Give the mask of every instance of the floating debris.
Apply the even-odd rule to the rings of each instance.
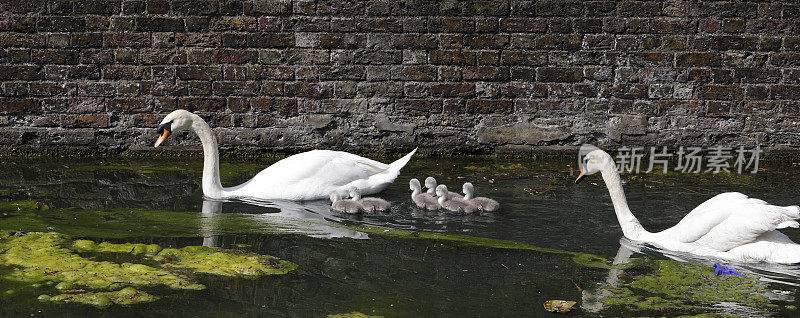
[[[575,301],[555,300],[547,300],[543,305],[546,310],[551,312],[566,313],[572,310],[572,308],[576,303]]]
[[[713,266],[715,273],[715,275],[719,276],[720,275],[731,275],[741,277],[748,277],[745,275],[741,274],[740,275],[736,269],[731,267],[722,265],[718,263],[714,263]]]

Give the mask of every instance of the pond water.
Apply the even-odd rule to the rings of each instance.
[[[139,159],[127,158],[42,160],[38,159],[0,159],[0,202],[33,201],[34,209],[7,210],[0,217],[0,231],[55,232],[99,242],[158,244],[165,247],[205,245],[275,256],[299,265],[296,273],[252,279],[220,277],[206,274],[186,274],[209,287],[201,291],[163,291],[156,302],[106,308],[38,301],[37,295],[54,293],[53,288],[32,286],[2,276],[15,270],[13,266],[0,267],[0,316],[170,316],[249,316],[314,317],[353,312],[390,317],[494,317],[550,315],[541,304],[550,299],[578,301],[570,316],[628,316],[715,313],[742,316],[797,316],[795,294],[800,275],[798,267],[732,264],[760,282],[749,295],[766,299],[757,305],[738,298],[682,299],[673,292],[630,288],[639,300],[621,304],[601,300],[616,292],[617,279],[633,284],[670,264],[658,260],[679,259],[711,288],[723,288],[709,265],[715,261],[670,254],[624,240],[600,175],[588,177],[583,183],[574,185],[576,161],[571,157],[504,158],[482,157],[431,158],[415,157],[387,190],[378,195],[394,204],[390,212],[357,216],[340,215],[329,211],[329,202],[224,202],[204,200],[200,189],[201,159]],[[629,205],[646,229],[654,232],[672,226],[697,205],[721,192],[739,191],[777,205],[797,205],[800,170],[790,159],[766,161],[763,171],[753,175],[721,174],[651,174],[623,175]],[[409,199],[408,179],[432,176],[455,191],[466,181],[474,183],[477,195],[495,198],[502,206],[500,212],[478,215],[463,215],[419,210]],[[260,159],[249,161],[223,160],[221,167],[223,186],[244,182],[277,159]],[[603,267],[578,261],[574,253],[585,253],[609,260]],[[648,265],[608,269],[615,256],[618,264],[632,258],[646,261]],[[800,243],[800,230],[792,229],[783,232]],[[476,238],[497,239],[488,242]]]

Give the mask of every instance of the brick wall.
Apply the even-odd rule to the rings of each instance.
[[[591,143],[612,147],[623,145],[760,145],[774,149],[800,145],[800,22],[800,5],[774,1],[592,1],[242,0],[4,0],[0,4],[0,147],[7,149],[123,149],[150,147],[156,137],[155,128],[163,115],[179,107],[196,112],[211,122],[224,149],[296,151],[318,147],[360,151],[403,150],[419,145],[426,152],[446,150],[519,152]],[[179,136],[168,144],[197,144],[196,138]]]

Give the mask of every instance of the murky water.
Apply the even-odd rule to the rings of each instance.
[[[14,294],[0,294],[0,316],[231,316],[264,316],[315,317],[355,311],[390,317],[429,316],[531,316],[548,315],[541,304],[549,299],[578,300],[576,315],[642,315],[642,311],[592,306],[586,293],[621,274],[604,269],[581,266],[562,254],[476,246],[437,240],[410,240],[368,234],[353,227],[359,225],[426,233],[437,233],[499,239],[557,250],[588,253],[611,259],[634,249],[633,258],[645,253],[649,259],[667,259],[661,252],[623,241],[606,188],[599,176],[590,176],[583,184],[573,185],[574,158],[505,159],[469,157],[461,158],[414,158],[391,187],[379,196],[394,204],[390,212],[353,217],[331,213],[326,202],[204,202],[200,188],[201,159],[132,159],[0,160],[0,201],[32,199],[48,204],[54,212],[20,215],[12,213],[0,217],[0,230],[53,231],[100,241],[155,243],[165,246],[205,245],[243,249],[292,261],[301,267],[297,274],[248,280],[202,275],[196,278],[208,286],[208,290],[172,293],[154,303],[102,309],[82,305],[45,303],[35,300],[43,291],[0,279],[0,291],[14,289]],[[674,225],[695,206],[721,192],[739,191],[781,206],[800,203],[797,187],[800,168],[783,159],[765,164],[766,170],[754,175],[622,175],[630,207],[647,230],[658,231]],[[408,179],[432,176],[455,191],[466,181],[475,184],[477,194],[497,199],[503,207],[496,214],[464,215],[418,210],[409,199]],[[701,312],[792,316],[791,306],[800,306],[794,296],[799,270],[793,267],[742,266],[745,271],[771,281],[766,288],[774,308],[758,309],[742,308],[721,302]],[[270,164],[271,159],[221,164],[223,185],[229,186],[245,181]],[[680,255],[667,256],[701,264],[714,263]],[[687,312],[652,310],[645,314],[675,315]],[[800,231],[792,229],[783,232],[800,243]]]

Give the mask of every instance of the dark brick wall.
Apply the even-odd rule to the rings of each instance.
[[[6,149],[123,149],[149,147],[155,139],[155,127],[165,113],[180,107],[199,113],[214,126],[224,148],[296,151],[318,147],[361,151],[404,150],[418,145],[428,152],[454,149],[469,151],[521,151],[579,145],[585,141],[610,147],[621,145],[760,145],[771,149],[800,145],[800,5],[781,1],[596,1],[236,0],[2,0],[0,8],[0,143]],[[195,144],[195,138],[179,137],[168,144]]]

